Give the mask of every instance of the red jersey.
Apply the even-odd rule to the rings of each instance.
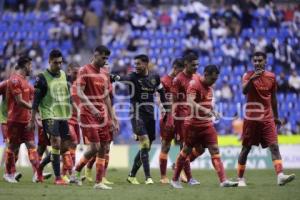
[[[78,76],[78,83],[76,83],[80,86],[85,86],[84,93],[95,107],[100,111],[102,112],[105,110],[104,105],[104,100],[108,94],[109,90],[109,80],[107,76],[98,69],[92,65],[91,64],[87,64],[79,69]],[[92,114],[89,108],[83,104],[80,108],[80,114],[83,115],[92,115]]]
[[[4,98],[6,96],[7,86],[8,80],[3,80],[5,81],[0,82],[0,96],[1,94]]]
[[[277,85],[275,75],[274,73],[268,71],[264,71],[261,76],[252,81],[252,85],[255,86],[250,88],[246,96],[247,98],[246,112],[245,119],[249,120],[262,121],[266,121],[273,120],[273,115],[272,106],[271,102],[272,94],[275,94],[277,89]],[[248,71],[243,77],[243,83],[249,81],[250,77],[253,75],[254,71]]]
[[[187,95],[195,95],[195,99],[194,101],[201,106],[211,110],[212,109],[213,91],[212,87],[211,86],[207,86],[203,83],[203,79],[198,77],[194,77],[192,81],[190,81],[187,91]],[[189,124],[193,124],[193,126],[202,127],[212,125],[212,120],[205,115],[202,111],[197,111],[195,110],[192,114],[192,118],[185,121],[185,123]]]
[[[77,93],[77,83],[78,82],[74,81],[71,88],[71,95],[73,103],[79,108],[80,106],[80,99]],[[78,114],[77,109],[76,110],[73,106],[72,113],[72,117],[67,121],[71,124],[78,124],[78,116],[77,118]]]
[[[32,86],[29,83],[24,76],[18,74],[14,74],[9,78],[7,87],[8,87],[7,99],[8,107],[8,121],[15,122],[23,123],[27,123],[30,121],[31,115],[31,110],[25,108],[18,105],[14,97],[20,94],[21,94],[22,99],[27,102],[31,102],[33,99],[34,90]]]
[[[168,75],[166,75],[161,78],[161,82],[164,88],[166,97],[167,100],[170,101],[172,93],[172,83],[174,78]]]
[[[186,75],[184,72],[180,72],[173,80],[172,89],[172,93],[174,97],[175,102],[178,103],[185,103],[187,99],[187,98],[186,94],[189,83],[192,79],[194,77],[199,77],[199,75],[194,74],[190,76]],[[177,116],[179,117],[183,117],[188,116],[190,108],[189,106],[185,105],[178,105],[175,111]]]

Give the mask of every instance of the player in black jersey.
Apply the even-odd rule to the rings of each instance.
[[[157,91],[160,95],[161,103],[166,103],[165,93],[158,74],[149,71],[148,67],[149,63],[149,59],[147,55],[142,54],[135,57],[134,59],[136,70],[130,74],[123,77],[119,77],[120,81],[124,81],[124,83],[128,83],[130,92],[128,93],[132,94],[130,101],[132,108],[130,113],[132,117],[131,122],[133,130],[136,135],[138,140],[140,144],[140,150],[136,155],[134,161],[131,172],[129,174],[127,181],[132,184],[139,184],[135,176],[139,168],[143,165],[146,180],[144,184],[154,184],[150,174],[149,156],[148,151],[149,153],[151,147],[151,143],[155,140],[155,128],[154,105],[154,96]],[[169,111],[169,108],[166,104],[165,107],[166,111]]]

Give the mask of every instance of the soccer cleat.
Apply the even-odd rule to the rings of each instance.
[[[113,185],[114,183],[109,181],[109,180],[106,179],[108,178],[104,177],[102,179],[102,183],[109,185]]]
[[[140,184],[136,178],[136,177],[127,176],[129,177],[125,180],[128,180],[126,181],[134,185],[136,185]]]
[[[220,182],[220,187],[237,187],[238,186],[238,182],[236,181],[232,181],[227,180],[223,181],[221,184]]]
[[[245,179],[246,178],[238,178],[238,187],[246,187],[247,185]]]
[[[40,175],[39,177],[39,174],[36,172],[35,172],[32,178],[32,182],[34,183],[43,182],[44,179],[43,176]]]
[[[200,185],[200,181],[197,180],[193,178],[191,178],[188,182],[188,184],[192,186],[195,185]]]
[[[44,172],[46,173],[42,173],[43,177],[45,180],[51,178],[52,177],[52,173]]]
[[[93,182],[92,173],[92,169],[85,168],[85,179],[89,182]]]
[[[160,183],[165,184],[169,184],[170,182],[168,178],[169,177],[164,176],[166,177],[163,177],[160,179]]]
[[[148,177],[145,182],[146,185],[153,184],[154,184],[154,182],[151,177]]]
[[[67,175],[63,175],[65,176],[62,176],[62,178],[64,181],[64,182],[69,184],[70,182],[70,180]]]
[[[185,171],[181,171],[180,176],[180,181],[184,183],[188,183],[188,181],[185,173],[183,172]]]
[[[294,180],[295,178],[295,174],[285,175],[286,174],[282,174],[278,175],[277,179],[277,183],[279,186],[283,186],[288,183]]]
[[[55,185],[68,185],[67,181],[66,183],[62,178],[56,178],[54,182]]]
[[[15,175],[13,174],[9,174],[5,173],[3,176],[3,178],[6,182],[11,183],[17,183],[19,182],[15,179]]]
[[[93,188],[96,189],[109,190],[113,189],[111,188],[113,187],[110,187],[101,182],[102,183],[95,184]]]
[[[170,183],[171,186],[176,189],[183,189],[183,186],[182,186],[180,181],[177,181],[171,180]]]
[[[20,172],[16,172],[14,175],[15,180],[19,182],[22,177],[22,174]]]

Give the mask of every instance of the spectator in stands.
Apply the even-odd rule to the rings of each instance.
[[[221,92],[221,101],[230,102],[232,99],[233,95],[232,90],[228,83],[225,81],[224,80],[222,85]]]
[[[299,119],[296,123],[296,127],[295,134],[300,134],[300,123]]]
[[[16,55],[16,45],[12,39],[9,39],[4,47],[3,52],[4,57],[5,59],[9,59],[14,56]]]
[[[208,56],[212,55],[213,51],[213,44],[210,38],[205,34],[204,35],[202,41],[201,39],[199,43],[200,55],[204,56]]]
[[[277,87],[278,92],[287,93],[289,90],[289,85],[288,81],[284,72],[281,72],[279,76],[277,76]]]
[[[254,51],[257,52],[257,51],[264,52],[266,51],[267,41],[265,38],[266,37],[260,36],[257,41],[255,45],[255,47]]]
[[[288,82],[292,92],[299,93],[300,91],[300,76],[298,75],[296,70],[293,70],[292,73],[289,78]]]
[[[26,53],[27,49],[26,43],[24,39],[21,39],[18,45],[17,46],[16,51],[16,55],[24,55]]]
[[[38,58],[43,58],[43,50],[40,45],[38,41],[36,39],[35,42],[34,40],[32,44],[27,50],[27,54],[34,60],[36,60]]]
[[[99,27],[99,20],[97,16],[92,8],[88,9],[87,9],[84,15],[83,21],[85,26],[86,33],[87,47],[91,50],[89,51],[93,51],[97,43],[97,38],[99,35],[98,29]]]

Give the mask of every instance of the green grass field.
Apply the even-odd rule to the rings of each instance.
[[[300,170],[286,170],[287,173],[295,172],[297,177],[293,182],[283,187],[276,186],[276,178],[273,170],[250,170],[246,171],[246,175],[248,182],[248,187],[244,188],[220,188],[218,184],[217,177],[213,170],[193,170],[193,176],[201,181],[201,185],[192,187],[184,184],[185,189],[179,190],[174,190],[168,185],[161,185],[159,182],[159,170],[152,170],[154,181],[158,182],[153,185],[130,185],[125,181],[128,171],[124,169],[111,169],[108,173],[109,180],[114,181],[113,190],[106,191],[93,189],[93,183],[85,183],[80,187],[75,185],[63,186],[56,186],[52,184],[53,180],[49,180],[42,184],[34,183],[31,182],[32,173],[30,168],[22,168],[18,170],[23,173],[23,177],[19,183],[15,184],[9,184],[0,179],[0,200],[39,200],[43,199],[64,200],[81,200],[94,199],[115,200],[119,199],[124,200],[167,200],[182,199],[187,200],[191,199],[216,200],[241,200],[248,200],[252,199],[259,200],[290,200],[295,200],[300,198],[300,181],[296,179],[300,177]],[[228,177],[235,177],[235,171],[227,171]],[[141,182],[144,179],[140,170],[138,178]]]

